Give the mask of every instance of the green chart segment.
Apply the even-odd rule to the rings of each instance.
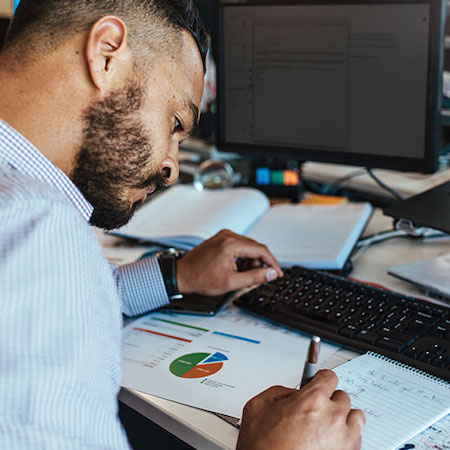
[[[195,353],[184,355],[174,360],[170,365],[169,369],[172,374],[178,377],[185,378],[199,378],[206,377],[218,372],[223,366],[224,361],[228,360],[228,357],[222,353],[218,352],[213,354],[209,353]]]

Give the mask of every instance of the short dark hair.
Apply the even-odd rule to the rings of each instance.
[[[87,30],[101,17],[109,14],[116,15],[124,20],[129,30],[129,36],[130,46],[137,48],[154,38],[158,41],[155,48],[169,41],[167,30],[186,30],[192,35],[196,42],[205,68],[205,62],[209,44],[208,35],[193,0],[21,0],[6,36],[4,48],[6,49],[24,40],[30,41],[30,37],[34,37],[34,45],[40,48],[57,47],[62,41],[62,37]]]

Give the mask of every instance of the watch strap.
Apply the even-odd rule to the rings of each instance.
[[[179,292],[177,282],[177,252],[168,250],[170,251],[160,252],[158,255],[158,261],[161,271],[168,296],[171,301],[183,298],[183,295]]]

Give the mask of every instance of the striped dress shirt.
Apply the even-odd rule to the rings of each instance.
[[[0,449],[123,449],[129,447],[118,417],[117,397],[121,379],[121,339],[122,313],[130,316],[137,315],[168,303],[168,299],[157,261],[152,258],[120,267],[109,265],[89,223],[93,208],[67,176],[47,159],[25,138],[0,119]]]

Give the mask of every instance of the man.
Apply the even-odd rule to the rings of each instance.
[[[139,204],[160,187],[174,183],[178,176],[178,145],[196,125],[203,86],[206,35],[191,0],[21,0],[0,59],[0,282],[1,289],[0,342],[0,448],[41,449],[127,448],[127,441],[117,416],[117,395],[120,384],[120,345],[122,314],[137,315],[170,302],[158,260],[150,259],[120,268],[108,266],[89,224],[112,230],[128,221]],[[348,394],[335,390],[337,381],[332,371],[322,371],[301,391],[275,386],[249,402],[245,408],[238,448],[255,449],[359,448],[364,417],[361,411],[351,410]],[[217,294],[283,276],[278,264],[266,247],[225,230],[178,260],[175,291]],[[238,261],[245,261],[250,270],[240,271]]]

